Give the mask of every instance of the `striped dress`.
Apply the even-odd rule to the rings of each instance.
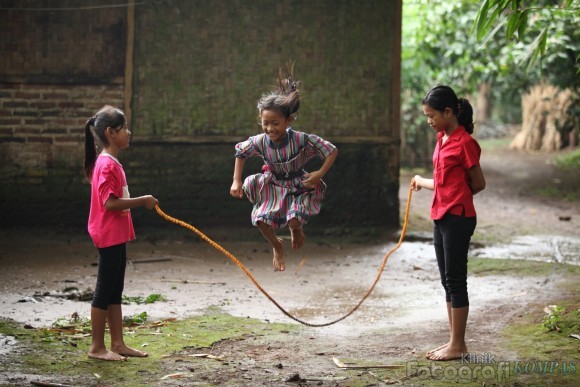
[[[246,195],[253,205],[251,217],[253,226],[260,220],[274,228],[281,228],[287,226],[289,220],[295,218],[302,224],[306,224],[310,217],[319,213],[326,188],[325,183],[321,180],[316,188],[311,189],[305,188],[302,182],[306,173],[303,168],[308,161],[316,157],[323,159],[327,157],[335,150],[335,146],[316,135],[295,131],[289,127],[286,136],[281,144],[277,145],[270,140],[266,134],[253,136],[235,146],[235,156],[242,158],[257,156],[263,157],[264,163],[261,173],[248,176],[244,181],[243,188]]]

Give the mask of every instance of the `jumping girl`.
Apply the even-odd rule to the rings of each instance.
[[[459,358],[468,351],[465,342],[465,335],[469,306],[467,287],[467,257],[469,244],[476,226],[476,214],[473,202],[473,196],[484,189],[486,185],[480,163],[481,150],[476,140],[471,136],[474,127],[472,106],[466,99],[457,97],[454,91],[448,86],[437,86],[430,90],[422,102],[423,111],[429,124],[437,133],[437,141],[433,156],[434,171],[432,180],[417,175],[412,179],[412,186],[415,191],[425,188],[433,191],[431,214],[434,224],[434,246],[442,284],[445,291],[450,332],[450,342],[428,352],[426,358],[433,360],[450,360]]]
[[[312,216],[319,213],[326,188],[322,178],[329,170],[337,157],[338,152],[335,146],[316,135],[293,130],[290,125],[296,118],[296,114],[300,106],[299,82],[293,79],[292,66],[287,66],[285,77],[279,72],[277,89],[262,96],[258,103],[260,125],[264,133],[251,137],[235,146],[235,162],[233,182],[229,193],[234,197],[243,199],[244,192],[253,206],[251,216],[252,224],[258,227],[264,237],[273,248],[273,266],[276,271],[285,271],[285,261],[283,247],[283,240],[276,235],[275,229],[289,226],[291,235],[292,248],[297,249],[301,248],[305,242],[304,226]],[[242,185],[242,173],[246,158],[259,155],[265,161],[261,173],[248,176]],[[319,170],[308,173],[303,169],[306,163],[317,156],[324,160]]]
[[[142,206],[152,210],[157,203],[157,199],[149,195],[134,198],[130,198],[124,170],[118,159],[119,153],[128,147],[131,133],[127,127],[125,115],[122,111],[111,106],[105,106],[93,117],[87,120],[85,127],[85,147],[84,170],[86,179],[91,185],[91,198],[88,231],[99,253],[98,275],[93,300],[91,306],[92,344],[87,356],[95,359],[118,361],[126,360],[126,356],[147,357],[148,353],[126,346],[123,337],[123,320],[121,304],[126,264],[126,243],[136,238],[129,209]],[[105,327],[108,322],[111,339],[111,350],[107,349],[104,341]],[[91,127],[102,144],[103,149],[98,157]]]

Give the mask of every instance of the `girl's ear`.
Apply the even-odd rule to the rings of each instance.
[[[445,110],[445,116],[446,118],[450,118],[452,116],[453,112],[451,108],[450,107],[446,107]]]
[[[292,123],[294,120],[295,118],[292,114],[288,119],[287,121],[288,125]]]

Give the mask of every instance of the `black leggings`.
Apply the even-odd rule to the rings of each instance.
[[[454,308],[464,307],[469,305],[467,286],[467,259],[469,244],[476,226],[476,217],[467,217],[450,214],[446,214],[442,219],[434,221],[434,246],[442,284],[445,290],[446,300]]]
[[[124,281],[126,264],[126,243],[121,244],[99,249],[99,261],[97,281],[91,306],[101,309],[107,310],[110,304],[121,304],[124,285]]]

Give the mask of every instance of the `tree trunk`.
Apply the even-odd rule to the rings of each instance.
[[[477,98],[476,102],[475,121],[480,124],[486,124],[491,118],[492,111],[491,92],[491,84],[487,82],[479,85]]]

